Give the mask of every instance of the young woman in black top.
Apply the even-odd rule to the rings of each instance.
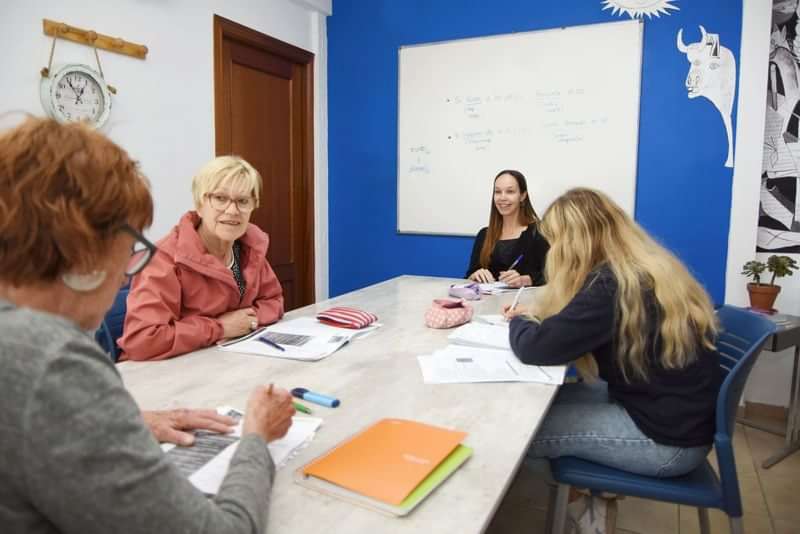
[[[529,197],[525,177],[517,170],[503,170],[495,177],[493,198],[491,204],[489,226],[481,229],[476,237],[472,251],[469,267],[465,276],[471,280],[486,283],[498,280],[506,283],[513,287],[540,285],[544,283],[543,273],[548,244],[538,231],[539,219],[534,210]]]
[[[545,214],[540,230],[550,243],[546,272],[548,285],[527,315],[510,319],[510,343],[515,354],[526,364],[551,365],[575,361],[586,382],[563,385],[534,439],[528,454],[532,459],[573,456],[639,474],[660,477],[683,475],[701,464],[711,447],[715,428],[715,405],[721,377],[715,343],[717,322],[709,296],[678,259],[657,243],[605,194],[589,189],[573,189],[554,201]],[[520,313],[506,309],[507,318]]]

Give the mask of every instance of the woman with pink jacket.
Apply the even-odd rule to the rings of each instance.
[[[132,282],[123,332],[118,344],[123,351],[122,359],[139,360],[165,359],[213,344],[221,339],[241,336],[259,327],[277,321],[283,314],[282,288],[266,258],[269,240],[267,234],[248,222],[252,212],[259,204],[262,178],[249,163],[238,157],[222,155],[206,165],[193,178],[192,190],[196,211],[187,212],[167,236],[157,243],[158,251],[148,266]]]

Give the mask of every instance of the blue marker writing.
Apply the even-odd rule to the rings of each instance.
[[[291,394],[295,397],[327,407],[336,407],[341,403],[338,399],[321,394],[312,392],[304,388],[295,388],[291,390]]]

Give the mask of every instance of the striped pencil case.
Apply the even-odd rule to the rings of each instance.
[[[317,314],[316,318],[321,322],[332,326],[356,329],[363,328],[377,321],[377,315],[354,308],[338,306],[323,311]]]

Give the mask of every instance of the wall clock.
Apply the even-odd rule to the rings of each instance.
[[[41,77],[40,96],[43,107],[47,114],[62,123],[82,121],[95,128],[101,128],[109,118],[111,109],[111,95],[107,85],[101,74],[86,65],[78,64],[67,64],[57,69],[49,77]]]

